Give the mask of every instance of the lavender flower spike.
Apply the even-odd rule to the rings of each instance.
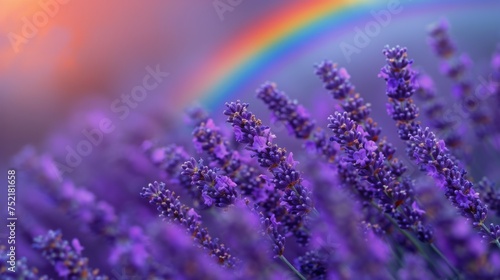
[[[380,133],[380,129],[373,125],[373,129],[368,129],[368,126],[372,126],[372,121],[369,117],[371,110],[371,105],[365,102],[359,93],[355,93],[355,88],[350,81],[350,76],[345,68],[337,68],[337,65],[332,63],[329,61],[324,61],[324,62],[316,66],[316,75],[323,81],[325,89],[327,89],[334,99],[340,100],[342,108],[349,114],[349,118],[357,122],[366,122],[366,130],[373,139],[375,140]]]
[[[332,163],[338,150],[328,139],[324,130],[316,126],[316,122],[310,118],[310,116],[306,109],[296,100],[293,100],[282,91],[278,91],[275,84],[267,82],[260,87],[257,91],[257,97],[267,104],[269,109],[272,113],[273,119],[283,122],[289,129],[290,134],[294,134],[297,139],[307,139],[305,147],[323,156]]]
[[[219,128],[214,123],[211,118],[206,121],[199,124],[193,132],[193,142],[198,152],[204,152],[208,156],[208,160],[221,169],[223,175],[230,177],[238,187],[243,197],[250,197],[254,200],[260,199],[262,192],[262,184],[258,177],[258,170],[253,166],[249,165],[244,161],[236,150],[232,149]]]
[[[220,244],[217,238],[212,238],[209,234],[207,229],[202,227],[200,216],[191,208],[181,203],[175,193],[166,188],[164,183],[155,182],[143,188],[142,191],[141,196],[148,199],[150,204],[157,206],[157,210],[160,212],[160,217],[167,218],[185,227],[190,235],[205,249],[209,251],[210,255],[216,258],[218,263],[222,266],[229,267],[234,267],[236,262],[233,256],[230,256],[229,249],[224,246],[224,244]]]
[[[473,184],[467,177],[467,173],[450,154],[443,140],[438,139],[432,131],[428,128],[423,129],[419,123],[415,121],[418,110],[411,97],[414,92],[412,80],[415,74],[410,68],[412,61],[407,59],[407,50],[398,46],[394,48],[385,48],[383,52],[386,57],[387,65],[382,68],[380,76],[386,80],[387,88],[387,94],[389,98],[388,113],[398,124],[401,139],[406,140],[408,145],[408,155],[445,189],[445,195],[460,212],[465,217],[473,221],[473,225],[485,233],[500,247],[499,236],[495,233],[496,226],[492,225],[489,230],[484,223],[487,216],[487,206],[481,200],[479,194],[473,189]]]
[[[69,242],[63,239],[60,231],[49,231],[46,235],[35,237],[33,247],[36,249],[41,250],[43,255],[54,267],[59,276],[69,279],[96,279],[94,280],[108,279],[108,277],[99,275],[99,272],[96,268],[95,270],[88,267],[88,259],[80,255],[83,248],[77,239],[73,239],[70,246]]]
[[[354,92],[355,88],[349,81],[350,77],[345,68],[338,69],[336,64],[329,61],[325,61],[316,67],[316,75],[321,78],[324,84],[325,89],[329,91],[332,95],[334,99],[342,100]]]
[[[408,142],[409,147],[408,152],[411,158],[425,169],[439,184],[445,188],[445,194],[455,207],[456,206],[465,217],[473,220],[474,226],[481,227],[486,219],[487,213],[487,206],[480,200],[479,195],[473,188],[473,183],[467,177],[467,172],[458,166],[449,154],[444,141],[440,140],[427,128],[417,130],[416,134],[411,136]]]
[[[387,95],[389,98],[389,102],[387,105],[387,112],[397,123],[400,138],[404,140],[409,140],[410,136],[416,132],[418,125],[413,121],[418,115],[419,111],[417,106],[413,103],[412,96],[416,91],[415,78],[416,73],[411,68],[412,60],[407,59],[407,49],[398,46],[394,48],[390,48],[386,46],[383,51],[386,57],[387,65],[382,68],[379,76],[385,79],[387,87]]]
[[[387,167],[386,163],[386,159],[382,152],[378,151],[378,148],[374,141],[369,140],[365,138],[366,133],[361,126],[349,118],[346,112],[342,113],[337,112],[329,118],[330,122],[328,126],[333,132],[332,140],[340,144],[347,154],[345,161],[351,164],[357,170],[360,177],[369,184],[368,189],[383,210],[398,222],[398,226],[402,229],[412,229],[417,235],[422,242],[432,242],[432,230],[424,225],[424,218],[421,212],[415,206],[412,195],[413,187],[410,181],[406,177],[399,181],[392,170]]]
[[[277,120],[286,122],[286,124],[291,134],[295,134],[297,138],[307,139],[310,135],[315,125],[313,121],[311,120],[309,115],[303,106],[299,105],[296,100],[291,100],[282,92],[278,90],[275,84],[267,82],[260,87],[257,91],[257,97],[265,102]]]
[[[293,160],[293,153],[286,155],[286,151],[271,142],[274,136],[270,131],[269,127],[262,125],[262,121],[256,118],[254,114],[247,110],[249,104],[238,102],[226,103],[227,109],[223,112],[228,118],[228,122],[232,124],[238,142],[247,144],[246,148],[252,152],[252,156],[257,158],[261,166],[269,169],[272,173],[274,178],[273,181],[277,189],[285,191],[285,195],[281,198],[281,202],[290,213],[304,216],[313,210],[312,202],[310,198],[310,191],[302,185],[302,179],[299,172],[295,168],[297,162]]]
[[[236,185],[229,177],[217,174],[216,170],[211,169],[207,166],[203,165],[203,161],[196,162],[193,157],[191,160],[185,162],[182,166],[182,175],[190,177],[192,186],[197,188],[201,193],[204,203],[207,207],[214,206],[223,208],[233,204],[237,196],[236,190],[235,189]]]

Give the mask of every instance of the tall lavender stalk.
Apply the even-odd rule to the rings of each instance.
[[[316,126],[316,122],[311,117],[308,111],[296,100],[292,100],[283,92],[278,90],[277,85],[266,81],[257,91],[257,98],[261,99],[266,104],[272,115],[271,118],[282,122],[287,126],[289,133],[299,139],[307,140],[305,146],[328,160],[329,162],[333,163],[338,150],[338,149],[328,138],[325,131],[321,128]]]
[[[498,264],[499,260],[497,259],[498,251],[488,251],[488,244],[481,239],[476,233],[469,222],[462,217],[457,215],[453,208],[442,195],[441,190],[427,184],[418,189],[418,194],[423,206],[430,213],[429,218],[435,225],[436,231],[435,245],[443,249],[443,253],[464,275],[468,279],[493,279],[500,271]]]
[[[419,249],[421,253],[427,256],[418,243],[407,233],[401,230],[410,228],[416,230],[418,238],[423,241],[432,242],[432,233],[431,228],[422,224],[423,213],[413,200],[410,207],[403,205],[401,212],[394,212],[395,217],[391,217],[388,213],[380,214],[386,209],[375,204],[374,200],[375,194],[370,182],[362,179],[363,177],[358,175],[359,170],[349,161],[340,157],[336,167],[341,182],[346,185],[363,201],[366,220],[364,224],[375,232],[389,232],[392,224],[399,227],[406,241],[411,243]],[[348,81],[348,73],[343,69],[340,83],[336,76],[336,69],[329,63],[325,63],[323,67],[318,70],[318,74],[327,81],[336,80],[334,87],[326,86],[333,91],[333,95],[342,98],[350,95],[354,95],[345,102],[344,107],[361,122],[365,123],[371,134],[366,134],[367,139],[379,140],[378,136],[381,131],[373,120],[369,119],[369,104],[365,105],[359,94],[353,94],[353,87]],[[274,115],[276,110],[280,111],[281,121],[286,122],[290,119],[294,119],[296,115],[292,109],[297,108],[298,101],[290,102],[286,94],[277,90],[276,85],[267,82],[257,90],[257,96],[265,102]],[[403,182],[402,186],[413,190],[412,181],[408,178],[400,178],[407,168],[394,158],[386,163],[390,168],[389,173],[392,172]],[[392,158],[395,151],[390,143],[382,140],[378,149]],[[311,124],[315,122],[310,120],[305,109],[301,109],[302,122]],[[272,104],[294,104],[289,110],[281,109]],[[326,148],[321,149],[317,148],[317,152],[327,152],[326,158],[329,158],[331,149]],[[364,108],[364,113],[358,114],[359,110],[354,108]],[[404,199],[396,203],[397,208],[403,203]],[[305,135],[301,133],[295,133],[296,137],[301,138],[297,135]],[[397,233],[393,233],[393,235],[401,239]],[[289,119],[283,111],[289,113]],[[300,130],[297,128],[289,132]],[[402,190],[405,195],[408,191]],[[311,146],[311,140],[307,143]],[[331,69],[335,71],[332,75]],[[336,155],[337,149],[334,149]]]
[[[409,229],[415,232],[421,241],[426,242],[432,242],[432,230],[425,225],[423,212],[420,210],[412,196],[413,191],[411,182],[409,180],[399,181],[389,167],[387,167],[383,153],[379,151],[374,141],[367,140],[366,135],[367,135],[362,126],[349,118],[346,112],[342,113],[337,112],[329,118],[330,122],[329,127],[333,133],[332,139],[341,145],[346,154],[346,161],[354,166],[363,180],[369,183],[370,190],[375,203],[385,212],[398,222],[398,226],[402,229]]]
[[[257,201],[262,198],[264,190],[264,182],[259,177],[260,171],[243,159],[239,152],[231,148],[218,126],[217,127],[212,119],[208,119],[206,122],[202,122],[197,126],[193,132],[193,142],[198,152],[203,152],[207,155],[210,162],[222,170],[222,174],[230,178],[235,182],[243,197],[248,197],[254,201]]]
[[[383,51],[387,63],[382,69],[379,76],[386,80],[387,90],[386,94],[389,98],[388,109],[388,114],[397,122],[400,138],[407,142],[409,156],[426,171],[430,176],[434,178],[437,184],[444,188],[446,196],[462,215],[472,221],[473,226],[477,228],[489,238],[491,242],[496,243],[500,248],[500,226],[491,223],[489,229],[485,224],[487,213],[487,207],[473,187],[473,183],[467,178],[467,173],[450,154],[443,140],[438,139],[429,128],[423,128],[416,120],[418,109],[411,98],[415,91],[414,79],[415,73],[411,68],[412,61],[407,58],[407,49],[398,46],[393,48],[387,46]]]
[[[142,197],[148,199],[150,204],[157,206],[157,209],[160,213],[160,217],[170,220],[185,227],[187,231],[199,245],[208,251],[216,260],[221,266],[228,267],[234,267],[236,264],[236,259],[229,253],[229,249],[223,244],[219,243],[219,240],[210,236],[207,229],[202,227],[200,216],[196,213],[194,209],[182,204],[177,196],[171,190],[167,189],[164,183],[154,182],[143,188],[141,194]]]
[[[395,219],[391,222],[387,217],[380,213],[382,209],[373,205],[373,198],[374,194],[372,189],[357,173],[358,171],[350,163],[345,161],[342,157],[335,157],[339,151],[331,142],[326,140],[325,132],[321,129],[317,127],[316,134],[311,135],[312,140],[308,140],[306,146],[311,147],[318,153],[328,159],[329,161],[336,160],[335,171],[338,172],[340,181],[359,197],[364,204],[363,208],[366,220],[362,224],[377,233],[389,233],[394,222],[397,226]],[[297,115],[302,115],[302,123],[314,124],[315,122],[309,119],[309,115],[303,107],[300,114],[293,112],[300,106],[296,100],[292,102],[286,94],[278,90],[275,84],[270,83],[266,83],[257,90],[257,97],[264,101],[273,114],[280,116],[280,120],[290,127]],[[338,78],[334,86],[328,88],[335,91],[334,96],[345,96],[352,93],[353,86],[346,79],[342,79],[339,83]],[[380,130],[371,119],[366,121],[367,125],[372,128],[372,136],[377,141]],[[381,144],[382,150],[391,155],[394,151],[388,142],[383,141]],[[420,226],[419,231],[421,237],[430,239],[430,230]],[[393,163],[394,172],[404,172],[405,167],[397,162]],[[358,107],[368,108],[357,93],[355,99]],[[336,76],[330,75],[329,69],[322,69],[327,70],[324,77],[327,81],[332,77],[334,81]],[[357,111],[350,105],[354,102],[347,102],[346,108],[351,108],[350,112]],[[284,109],[274,105],[277,104],[287,104],[290,108]],[[369,111],[364,111],[367,112],[358,118],[360,121],[367,118]],[[409,222],[401,215],[399,220],[402,224]],[[294,133],[297,138],[306,133]],[[301,131],[299,126],[289,132],[297,131]],[[306,126],[308,130],[313,128],[310,126]],[[420,217],[419,213],[412,217]],[[392,235],[399,236],[397,232]],[[410,180],[406,180],[407,185]],[[317,71],[322,73],[321,69]],[[344,74],[347,74],[344,69]],[[418,244],[413,244],[418,247]]]
[[[311,193],[309,189],[303,185],[303,179],[296,168],[297,162],[293,158],[292,152],[287,155],[286,150],[271,142],[274,136],[271,132],[269,127],[263,125],[261,120],[257,119],[255,115],[248,111],[248,104],[238,101],[225,104],[227,108],[224,113],[227,117],[227,121],[232,125],[235,135],[236,141],[240,143],[246,144],[246,149],[251,152],[252,157],[256,157],[261,167],[267,168],[272,173],[273,177],[272,182],[276,191],[274,194],[277,199],[279,196],[279,205],[284,207],[289,217],[297,227],[302,227],[308,214],[315,210],[311,199]],[[300,273],[284,256],[284,236],[277,230],[282,222],[276,220],[275,214],[270,217],[263,217],[268,232],[272,237],[275,244],[275,251],[280,259],[284,262],[301,278],[305,279]]]
[[[214,165],[219,167],[222,173],[234,181],[243,198],[248,199],[253,204],[257,212],[262,212],[263,216],[268,218],[274,215],[275,219],[282,224],[286,232],[290,231],[297,239],[299,245],[304,246],[307,244],[310,238],[306,226],[301,219],[288,212],[284,205],[281,205],[280,200],[281,195],[278,190],[274,189],[267,176],[263,175],[261,170],[243,158],[238,151],[231,148],[221,131],[210,118],[206,121],[199,124],[195,129],[193,133],[193,142],[199,152],[203,151],[208,156],[208,160]],[[195,165],[192,163],[186,163],[183,168]]]
[[[303,106],[298,103],[297,100],[293,100],[281,92],[276,90],[276,85],[272,83],[267,82],[260,87],[257,91],[257,97],[263,101],[268,107],[268,109],[273,113],[273,118],[286,123],[286,125],[290,134],[294,135],[298,138],[303,139],[308,139],[315,126],[315,122],[311,120],[310,116]]]
[[[217,174],[217,170],[209,168],[208,166],[204,165],[202,160],[197,162],[193,157],[191,160],[185,162],[182,166],[183,172],[180,174],[191,177],[191,184],[200,191],[205,206],[209,207],[213,205],[220,208],[225,208],[230,205],[234,204],[237,194],[235,189],[237,185],[227,176]]]
[[[338,69],[336,65],[327,60],[316,67],[316,73],[324,83],[325,87],[330,93],[334,99],[341,101],[341,105],[345,112],[343,114],[337,113],[329,118],[330,123],[328,127],[334,132],[332,139],[342,147],[347,156],[346,163],[359,172],[360,179],[368,183],[365,193],[370,193],[369,198],[374,199],[384,211],[394,218],[402,229],[412,229],[423,242],[432,242],[432,230],[424,221],[425,217],[418,207],[413,194],[414,190],[413,181],[405,173],[408,168],[396,159],[394,146],[384,139],[380,139],[381,129],[370,117],[370,104],[365,102],[359,93],[355,93],[355,87],[349,82],[350,76],[344,68]]]
[[[271,142],[274,136],[271,132],[269,127],[263,125],[261,120],[257,119],[255,115],[248,111],[248,104],[238,101],[226,104],[227,109],[223,113],[228,117],[227,120],[233,127],[237,141],[241,143],[247,144],[246,148],[252,153],[252,156],[257,158],[260,165],[270,171],[274,177],[272,181],[277,189],[285,192],[280,201],[292,215],[304,216],[314,210],[310,196],[310,192],[302,183],[303,179],[296,167],[297,162],[293,159],[293,153],[286,154],[286,150]]]
[[[150,161],[164,171],[165,179],[171,187],[174,186],[179,187],[184,192],[188,194],[193,200],[193,204],[195,208],[210,208],[204,202],[201,191],[196,185],[192,184],[192,180],[190,176],[182,173],[182,164],[189,160],[189,156],[182,146],[172,144],[165,147],[155,147],[149,142],[144,142],[143,147],[144,151],[147,155]]]

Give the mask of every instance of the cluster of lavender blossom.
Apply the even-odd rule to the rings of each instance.
[[[109,152],[94,154],[87,159],[88,172],[71,173],[61,178],[56,147],[52,154],[39,153],[33,148],[24,149],[14,160],[25,189],[20,211],[24,213],[19,248],[27,257],[17,259],[15,272],[8,271],[6,248],[0,246],[0,271],[3,279],[49,279],[54,276],[69,279],[500,279],[500,192],[486,175],[476,182],[470,175],[471,150],[474,145],[489,145],[492,151],[499,151],[500,127],[493,121],[499,113],[496,107],[500,105],[500,48],[493,54],[490,84],[478,95],[470,78],[471,60],[465,55],[457,55],[445,21],[440,21],[429,32],[429,43],[441,62],[442,73],[452,81],[454,95],[465,118],[459,120],[447,118],[451,109],[439,98],[431,78],[421,71],[416,72],[406,47],[384,47],[385,64],[378,75],[386,84],[387,114],[394,120],[399,137],[406,145],[406,153],[397,153],[395,146],[383,134],[382,129],[371,116],[371,107],[356,90],[346,69],[326,60],[315,67],[315,73],[338,105],[337,110],[332,110],[326,127],[319,126],[304,107],[281,91],[272,83],[264,83],[257,91],[257,96],[270,111],[272,123],[281,123],[302,147],[293,153],[287,150],[271,127],[250,110],[250,104],[241,101],[227,102],[223,114],[228,125],[219,124],[202,109],[196,108],[187,112],[193,145],[187,145],[183,134],[186,126],[172,130],[167,139],[148,140],[148,132],[138,136],[136,127],[144,128],[141,122],[127,125],[129,130],[106,139],[104,145]],[[33,207],[47,210],[32,214]],[[95,168],[106,164],[109,168]]]

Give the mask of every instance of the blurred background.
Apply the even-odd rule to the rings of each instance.
[[[387,44],[407,46],[417,65],[433,76],[439,75],[436,60],[427,44],[426,36],[427,26],[443,17],[450,21],[452,34],[460,51],[467,51],[474,62],[474,71],[481,75],[488,71],[491,54],[500,38],[498,13],[500,9],[498,1],[350,1],[269,1],[261,2],[243,1],[234,7],[214,1],[109,1],[1,0],[0,6],[0,123],[2,142],[0,156],[5,159],[27,143],[37,144],[77,111],[87,111],[99,104],[106,107],[123,94],[130,94],[132,87],[142,83],[147,66],[157,67],[170,74],[130,114],[155,114],[167,123],[179,120],[182,108],[194,103],[201,104],[216,116],[220,114],[223,102],[238,99],[253,103],[255,89],[264,81],[274,81],[283,90],[303,103],[312,111],[318,106],[333,104],[313,73],[313,65],[325,59],[329,59],[347,68],[357,89],[373,104],[377,119],[385,119],[384,83],[376,76],[383,62],[382,47]],[[343,42],[355,47],[356,29],[365,30],[365,25],[377,20],[373,13],[388,9],[388,5],[396,5],[398,12],[392,14],[387,24],[380,27],[359,50],[346,58],[341,47]],[[444,92],[449,86],[445,81],[438,85]],[[116,114],[108,110],[109,117],[116,121]]]

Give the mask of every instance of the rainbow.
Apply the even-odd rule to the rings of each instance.
[[[312,1],[298,1],[268,15],[260,21],[243,32],[206,61],[201,63],[201,68],[198,72],[191,75],[187,82],[176,89],[181,95],[178,100],[182,106],[196,99],[209,108],[220,105],[227,97],[237,93],[255,76],[318,40],[326,35],[331,36],[333,28],[362,17],[376,6],[381,9],[381,1],[365,0],[316,0]],[[415,3],[411,3],[401,0],[401,5],[416,5]]]

